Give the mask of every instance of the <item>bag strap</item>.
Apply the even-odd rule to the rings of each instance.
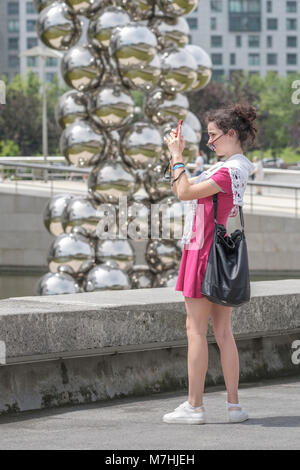
[[[213,195],[214,213],[214,219],[216,225],[217,223],[217,213],[218,197],[218,193],[216,193]],[[239,210],[240,220],[242,227],[243,232],[244,230],[244,218],[242,208],[242,206],[239,206]]]

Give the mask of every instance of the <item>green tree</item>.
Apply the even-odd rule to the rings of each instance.
[[[20,154],[20,149],[18,145],[14,141],[10,140],[3,140],[1,141],[0,142],[0,156],[19,156]]]

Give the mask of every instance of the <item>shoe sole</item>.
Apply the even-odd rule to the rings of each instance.
[[[229,419],[228,422],[231,423],[237,423],[245,421],[249,419],[249,417],[244,418],[235,420],[234,419],[232,420]]]
[[[190,420],[186,418],[177,418],[173,419],[163,418],[163,422],[170,424],[191,424],[193,425],[204,424],[207,422],[203,420],[202,421],[192,420]]]

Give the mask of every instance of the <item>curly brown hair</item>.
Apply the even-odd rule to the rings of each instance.
[[[210,111],[206,113],[205,118],[206,126],[210,122],[214,122],[219,129],[226,133],[231,129],[234,129],[237,133],[243,151],[246,151],[250,146],[254,146],[256,144],[256,140],[258,129],[255,127],[254,122],[257,118],[257,111],[255,107],[247,103],[237,103],[226,108]]]

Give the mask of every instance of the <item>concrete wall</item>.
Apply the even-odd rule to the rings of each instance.
[[[49,198],[40,196],[32,196],[9,194],[0,194],[0,266],[15,267],[22,266],[40,268],[47,271],[47,256],[49,247],[54,237],[49,234],[43,224],[42,212]],[[300,269],[300,246],[299,242],[300,220],[293,217],[281,217],[270,215],[261,215],[251,214],[245,208],[244,212],[245,228],[249,257],[250,270],[262,270],[271,272],[277,270],[291,271]],[[136,264],[145,264],[144,253],[147,241],[135,242],[136,250]],[[230,233],[241,227],[239,215],[238,217],[228,219],[227,227]]]

